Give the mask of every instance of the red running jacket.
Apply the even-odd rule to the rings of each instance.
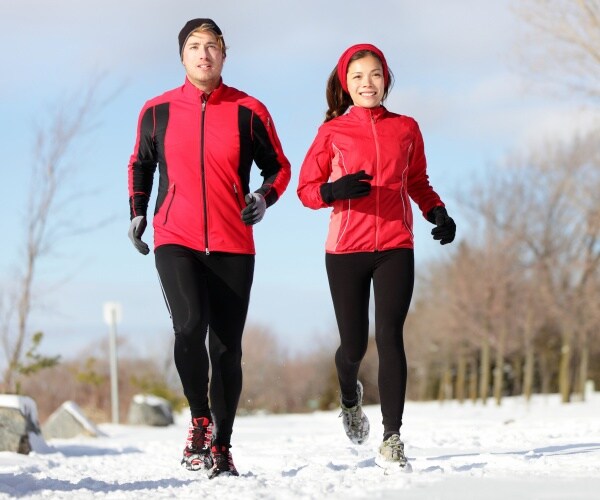
[[[382,106],[370,109],[353,106],[347,113],[321,125],[301,167],[297,193],[304,206],[315,209],[333,206],[326,244],[326,252],[335,254],[380,251],[399,248],[413,248],[413,218],[409,196],[415,201],[425,216],[434,206],[445,206],[429,183],[426,171],[426,161],[422,136],[417,123],[414,119],[389,112]],[[335,200],[330,206],[324,202],[320,193],[322,183],[334,181],[346,174],[355,173],[361,170],[373,176],[371,193],[365,197],[347,200]]]
[[[159,186],[153,220],[155,248],[167,244],[177,244],[208,253],[212,251],[247,254],[255,254],[252,227],[242,223],[240,212],[245,206],[244,197],[249,191],[250,169],[254,160],[264,179],[262,186],[256,191],[264,195],[268,207],[276,202],[288,185],[290,178],[290,164],[283,152],[271,118],[265,106],[253,97],[221,83],[209,96],[197,88],[186,78],[185,84],[146,102],[140,114],[135,146],[129,162],[128,173],[130,216],[146,215],[156,167],[159,167]]]

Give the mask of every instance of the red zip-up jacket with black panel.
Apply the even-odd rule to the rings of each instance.
[[[414,200],[426,218],[429,211],[436,206],[445,206],[430,184],[426,171],[426,160],[422,136],[416,121],[409,117],[389,112],[385,107],[367,108],[352,106],[347,113],[321,125],[301,167],[297,193],[304,206],[314,209],[333,207],[326,244],[326,252],[335,254],[382,251],[399,248],[414,248],[412,211],[409,197]],[[361,171],[373,176],[369,195],[356,199],[334,200],[330,206],[321,197],[320,188],[323,183],[335,181],[344,175]]]
[[[156,167],[159,167],[159,185],[153,220],[155,248],[167,244],[176,244],[208,253],[215,251],[243,254],[255,254],[252,227],[242,223],[240,212],[246,205],[244,198],[249,191],[250,170],[254,161],[259,168],[264,181],[257,191],[263,195],[268,207],[276,202],[288,185],[291,174],[289,161],[284,154],[269,113],[261,102],[243,92],[222,83],[208,95],[197,88],[186,78],[184,85],[146,102],[140,114],[136,142],[128,167],[130,216],[146,215]]]

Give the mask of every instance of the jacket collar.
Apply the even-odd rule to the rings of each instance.
[[[349,109],[348,114],[356,118],[361,120],[374,121],[379,121],[384,115],[387,111],[383,105],[372,108],[365,108],[358,106],[351,106]]]
[[[213,90],[209,95],[192,84],[186,76],[184,84],[182,88],[183,95],[193,101],[198,102],[201,100],[206,99],[206,101],[210,95],[211,101],[218,99],[219,97],[224,91],[226,87],[221,77],[218,87]]]

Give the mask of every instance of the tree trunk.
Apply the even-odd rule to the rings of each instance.
[[[486,333],[481,350],[481,358],[479,396],[481,398],[483,405],[487,404],[488,393],[489,389],[490,367],[490,349],[489,342],[488,333]]]
[[[469,365],[470,366],[469,371],[469,396],[472,402],[476,404],[477,398],[477,387],[478,381],[477,360],[473,357]]]
[[[547,348],[544,349],[540,355],[540,362],[539,362],[541,382],[541,390],[542,394],[549,394],[551,389],[552,373],[550,369],[550,361],[549,363],[550,353]]]
[[[501,328],[501,332],[496,351],[494,375],[493,388],[496,405],[501,406],[502,394],[504,383],[504,351],[505,341],[507,333],[507,328],[504,324]]]
[[[581,401],[585,401],[586,394],[585,393],[586,383],[588,375],[589,357],[589,347],[588,342],[586,337],[582,343],[580,357],[581,355],[578,371],[578,382],[577,389],[581,397]]]
[[[523,358],[519,355],[515,355],[513,361],[512,366],[513,374],[514,374],[512,390],[511,389],[510,395],[514,396],[517,395],[521,395],[523,392],[522,384],[523,380]]]
[[[561,396],[561,400],[564,404],[570,402],[571,388],[570,379],[571,371],[570,373],[571,357],[571,344],[567,338],[563,338],[560,355],[559,372],[559,392]]]
[[[452,379],[451,370],[448,364],[446,364],[441,375],[441,377],[438,395],[438,401],[442,402],[448,399],[452,399]]]
[[[534,354],[533,347],[530,343],[526,348],[524,369],[523,380],[523,394],[528,402],[531,398],[533,391],[534,365]]]
[[[464,403],[465,397],[466,374],[466,370],[467,364],[465,357],[461,350],[458,355],[457,370],[457,374],[455,384],[455,397],[461,404]]]

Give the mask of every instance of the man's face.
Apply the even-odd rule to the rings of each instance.
[[[215,35],[211,32],[207,31],[195,32],[188,37],[182,52],[182,61],[185,68],[189,80],[197,87],[206,92],[210,92],[218,86],[220,80],[224,62],[224,57],[221,48]]]

